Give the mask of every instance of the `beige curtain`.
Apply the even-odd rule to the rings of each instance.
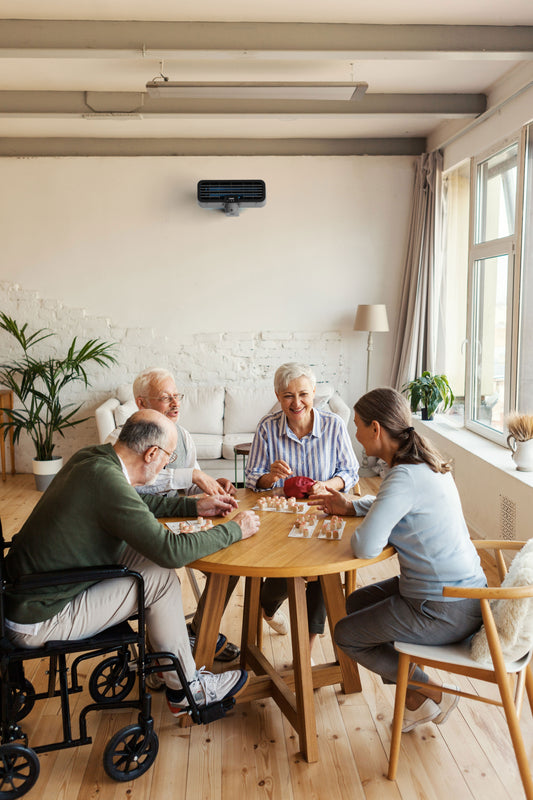
[[[438,151],[428,154],[424,154],[416,159],[413,197],[408,244],[401,294],[400,307],[395,339],[396,343],[391,375],[391,385],[400,390],[406,382],[420,375],[423,370],[436,371],[438,336],[442,317],[440,306],[442,295],[443,268],[441,183],[442,179],[442,154]]]

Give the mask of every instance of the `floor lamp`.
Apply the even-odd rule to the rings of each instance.
[[[371,354],[373,350],[373,332],[385,332],[389,331],[386,307],[384,304],[366,305],[358,305],[354,325],[354,331],[368,331],[367,351],[366,390],[368,393],[370,384],[370,368]],[[368,467],[368,457],[363,447],[361,470],[359,475],[368,476],[375,473]]]

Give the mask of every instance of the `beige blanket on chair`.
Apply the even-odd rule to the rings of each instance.
[[[499,635],[505,662],[515,661],[527,654],[533,647],[533,598],[511,600],[491,600],[491,608]],[[530,539],[514,558],[501,586],[509,587],[514,586],[533,585],[533,539]],[[492,664],[491,658],[484,626],[473,637],[471,645],[471,655],[476,661]]]

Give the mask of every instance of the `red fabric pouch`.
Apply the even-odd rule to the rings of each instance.
[[[286,479],[283,487],[284,493],[286,497],[293,497],[297,499],[302,499],[308,496],[311,488],[316,481],[304,476],[295,476]]]

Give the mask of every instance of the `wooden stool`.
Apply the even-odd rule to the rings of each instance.
[[[238,487],[238,455],[242,456],[243,488],[245,483],[245,473],[246,459],[250,451],[251,446],[251,442],[234,445],[234,450],[235,478],[235,486]]]
[[[13,410],[13,394],[11,390],[7,389],[0,389],[0,422],[4,422],[4,409]],[[6,481],[6,462],[4,430],[3,427],[0,431],[0,450],[2,473],[2,480]],[[8,434],[9,440],[9,448],[11,468],[11,474],[15,474],[15,460],[13,438],[13,431],[11,427]],[[9,421],[9,414],[7,418]]]

